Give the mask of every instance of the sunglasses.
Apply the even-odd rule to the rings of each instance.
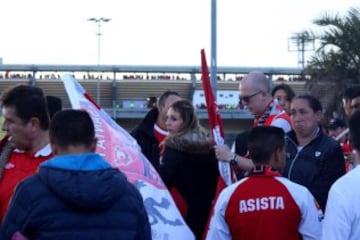
[[[245,96],[240,97],[240,99],[243,103],[244,102],[248,103],[251,99],[253,97],[261,93],[262,91],[261,90],[251,95]]]

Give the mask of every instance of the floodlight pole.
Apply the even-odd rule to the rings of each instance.
[[[97,24],[97,34],[96,34],[98,38],[97,47],[97,62],[98,74],[97,78],[96,95],[96,101],[99,106],[101,106],[100,99],[100,93],[101,95],[100,86],[100,73],[101,47],[101,34],[102,36],[101,29],[101,23],[104,22],[108,22],[112,19],[108,18],[104,18],[103,17],[99,18],[90,18],[87,20]]]
[[[210,70],[210,74],[212,90],[216,100],[217,96],[217,0],[211,0],[211,53]]]

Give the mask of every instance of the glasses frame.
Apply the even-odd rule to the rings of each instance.
[[[249,102],[251,99],[252,98],[257,95],[263,92],[261,91],[263,90],[260,90],[258,91],[253,94],[246,96],[240,96],[240,98],[241,102],[245,103],[249,103]]]

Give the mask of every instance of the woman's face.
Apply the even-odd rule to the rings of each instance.
[[[176,111],[174,111],[174,109],[170,107],[168,110],[167,115],[165,116],[167,116],[165,124],[166,124],[166,127],[170,134],[176,133],[180,131],[184,126],[184,122],[180,115],[180,113]]]
[[[290,110],[290,101],[288,101],[288,98],[286,92],[282,89],[277,90],[274,94],[274,99],[276,99],[286,112],[289,112]]]
[[[305,138],[309,137],[314,134],[314,132],[317,128],[322,116],[322,115],[321,111],[315,112],[314,111],[309,105],[308,101],[304,99],[300,99],[296,98],[291,102],[291,121],[293,128],[296,133],[297,137]]]

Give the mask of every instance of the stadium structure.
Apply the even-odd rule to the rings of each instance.
[[[126,129],[130,129],[141,120],[149,109],[155,104],[157,97],[167,90],[173,90],[178,92],[184,97],[192,101],[197,110],[197,114],[206,127],[207,121],[207,116],[204,95],[202,90],[200,66],[171,66],[107,65],[41,65],[19,64],[0,64],[0,91],[14,84],[22,83],[35,85],[42,88],[46,94],[62,98],[64,108],[71,107],[61,79],[62,74],[72,74],[87,91],[93,99]],[[245,67],[217,67],[217,86],[213,86],[216,91],[217,101],[224,124],[226,132],[238,132],[251,125],[252,117],[246,109],[239,105],[238,85],[244,75],[251,71],[262,71],[271,79],[274,85],[284,82],[290,85],[297,94],[304,92],[304,79],[302,75],[302,69],[298,68]]]

